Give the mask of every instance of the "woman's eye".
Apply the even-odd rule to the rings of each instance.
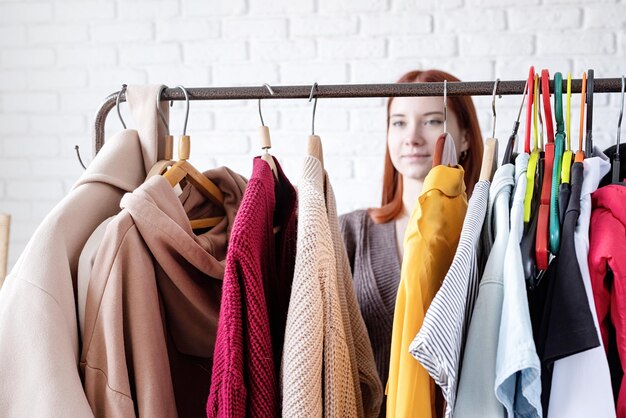
[[[437,126],[443,123],[443,121],[439,119],[432,119],[425,121],[425,125],[432,125]]]
[[[397,127],[403,127],[407,124],[403,121],[394,121],[393,123],[392,121],[392,126]]]

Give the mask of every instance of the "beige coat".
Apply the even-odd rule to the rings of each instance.
[[[158,130],[155,102],[158,86],[135,87],[129,85],[127,95],[139,130],[125,130],[108,140],[103,148],[67,196],[53,209],[39,226],[7,278],[0,292],[0,415],[10,417],[87,417],[92,415],[79,375],[79,342],[75,300],[76,273],[79,256],[84,244],[96,227],[106,218],[119,212],[119,203],[123,194],[136,188],[145,178],[146,173],[157,158],[157,135],[163,137],[165,132]],[[168,111],[165,103],[161,109]],[[134,102],[143,104],[133,107]]]
[[[244,178],[223,167],[205,172],[223,193],[226,217],[209,231],[197,236],[191,230],[189,218],[218,216],[223,211],[188,184],[180,197],[162,176],[152,177],[132,193],[124,196],[121,203],[123,209],[109,224],[95,259],[88,290],[85,315],[84,342],[80,365],[83,372],[87,397],[97,417],[121,418],[138,416],[156,418],[206,416],[205,408],[211,381],[212,359],[215,342],[228,238],[246,183]]]
[[[305,159],[304,173],[298,188],[299,210],[296,263],[286,327],[282,377],[283,407],[283,417],[348,417],[377,416],[382,399],[382,386],[377,374],[372,351],[363,320],[357,305],[347,258],[339,232],[334,196],[328,180],[319,160],[310,156]]]

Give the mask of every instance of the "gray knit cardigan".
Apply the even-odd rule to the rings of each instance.
[[[397,247],[395,221],[382,224],[375,224],[369,216],[366,210],[358,210],[339,216],[340,228],[346,248],[352,271],[356,295],[371,341],[378,372],[384,388],[388,378],[391,340],[394,313],[397,291],[400,279],[401,262]]]

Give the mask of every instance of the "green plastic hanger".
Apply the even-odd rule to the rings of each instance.
[[[552,175],[549,226],[549,241],[550,251],[553,255],[558,253],[560,242],[560,227],[558,199],[562,162],[565,144],[565,132],[563,116],[562,95],[562,73],[556,72],[554,76],[555,106],[556,131],[555,138],[555,146],[554,165]]]

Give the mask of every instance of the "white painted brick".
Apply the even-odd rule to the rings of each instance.
[[[387,0],[345,0],[341,1],[327,0],[319,0],[318,6],[321,13],[344,13],[367,12],[381,12],[387,10],[389,1]]]
[[[281,63],[280,68],[280,79],[281,83],[286,85],[295,84],[297,85],[315,81],[321,84],[343,84],[348,82],[348,64],[341,62],[334,62],[322,63],[315,61],[293,62]]]
[[[10,231],[11,239],[19,243],[27,243],[37,228],[41,220],[40,218],[37,222],[33,222],[33,220],[26,222],[12,222]]]
[[[181,62],[181,49],[180,45],[170,43],[168,44],[133,46],[124,46],[120,47],[120,63],[124,65],[131,64],[171,64],[175,63],[177,64]]]
[[[0,212],[5,213],[11,215],[11,222],[20,222],[29,221],[31,216],[31,205],[29,202],[19,201],[14,201],[2,200],[0,203]]]
[[[192,87],[201,86],[210,86],[210,69],[204,66],[177,66],[143,66],[148,74],[147,79],[149,83],[158,83],[170,86],[175,86],[179,84]]]
[[[368,14],[361,17],[361,32],[366,35],[372,35],[376,36],[383,35],[407,35],[429,33],[433,31],[433,21],[432,16],[424,13],[413,13],[405,12],[405,13],[393,15],[387,14]]]
[[[521,3],[514,0],[467,0],[467,6],[472,8],[491,7],[517,6]],[[540,2],[540,0],[527,0],[524,2],[524,6],[538,5]]]
[[[0,52],[1,53],[0,66],[7,68],[36,68],[49,67],[54,65],[55,58],[55,54],[53,50],[49,48],[29,48],[27,49],[7,49]]]
[[[262,62],[267,61],[274,62],[278,61],[280,62],[299,61],[315,58],[316,52],[315,42],[312,40],[292,40],[270,41],[250,41],[251,62]]]
[[[95,23],[90,26],[91,38],[94,41],[100,43],[124,43],[146,41],[154,39],[154,25],[150,22],[125,22],[123,23]]]
[[[493,32],[495,33],[485,33],[466,35],[461,35],[460,40],[460,56],[508,56],[529,55],[534,52],[534,40],[532,34],[514,34]]]
[[[120,67],[115,67],[113,68],[108,68],[90,69],[88,72],[88,85],[92,88],[102,88],[107,90],[119,90],[122,84],[144,84],[148,82],[148,79],[146,71]]]
[[[442,69],[463,81],[476,81],[495,80],[494,71],[494,60],[487,58],[458,57],[451,61],[446,58],[431,58],[422,60],[425,69],[432,69],[430,68]]]
[[[115,17],[115,4],[110,2],[98,1],[91,1],[87,2],[83,1],[62,1],[62,2],[54,2],[55,10],[54,16],[56,21],[69,21],[73,22],[84,21],[89,21],[101,19],[111,19]]]
[[[121,86],[120,82],[113,87],[88,90],[82,89],[80,92],[64,91],[60,94],[60,109],[63,113],[76,112],[84,112],[86,111],[93,115],[107,95],[119,90]]]
[[[25,114],[20,114],[2,113],[0,116],[0,133],[4,135],[9,134],[14,134],[23,133],[27,132],[28,128],[28,118]]]
[[[183,50],[184,62],[188,64],[201,64],[210,65],[216,62],[223,62],[242,61],[246,59],[248,55],[247,45],[245,41],[227,40],[220,40],[186,43],[183,44]]]
[[[315,127],[316,131],[321,130],[329,132],[347,131],[349,126],[349,114],[348,110],[333,109],[322,106],[318,103],[315,119]],[[288,109],[281,110],[281,129],[284,129],[297,132],[310,132],[312,119],[312,109]]]
[[[396,59],[392,60],[386,59],[378,59],[380,60],[362,61],[350,65],[350,82],[355,83],[393,83],[405,73],[409,71],[425,68],[416,59]]]
[[[528,57],[505,57],[499,58],[496,62],[496,76],[503,80],[526,80],[528,76],[528,72],[531,65],[535,66],[535,71],[539,72],[544,68],[548,69],[552,72],[560,71],[566,76],[567,72],[572,70],[572,60],[568,58],[553,58],[542,56],[532,56]]]
[[[384,159],[384,150],[377,156],[368,157],[362,156],[357,156],[355,159],[355,178],[359,179],[364,178],[368,178],[383,179]]]
[[[40,199],[31,209],[33,215],[31,220],[34,221],[38,224],[54,209],[58,202],[57,200],[50,200]]]
[[[416,10],[424,10],[430,12],[434,10],[442,10],[440,9],[449,10],[463,6],[464,0],[447,0],[443,1],[439,0],[422,0],[418,1],[412,0],[392,0],[392,11],[397,12],[413,12]]]
[[[454,10],[444,11],[437,11],[435,14],[435,31],[443,33],[454,33],[483,32],[487,30],[497,31],[504,30],[506,25],[506,19],[504,10],[498,9],[463,8]]]
[[[0,46],[4,46],[13,47],[22,46],[26,44],[26,25],[13,25],[3,24],[0,28]]]
[[[248,0],[251,15],[281,15],[283,14],[291,16],[298,14],[314,13],[315,8],[315,4],[314,0],[300,0],[294,1],[272,0]]]
[[[222,35],[228,39],[283,39],[287,37],[287,19],[275,18],[260,19],[240,18],[231,18],[222,20]]]
[[[578,8],[548,7],[542,7],[540,13],[537,13],[535,8],[525,7],[516,7],[508,10],[509,23],[511,30],[520,31],[533,32],[540,30],[573,29],[581,27],[582,19],[582,10]]]
[[[385,112],[381,112],[381,109],[358,109],[360,110],[350,112],[350,120],[351,130],[354,132],[382,132],[384,136],[386,128],[386,108]]]
[[[364,208],[378,206],[380,202],[380,198],[382,191],[382,179],[371,176],[365,179],[337,180],[331,179],[331,183],[337,197],[341,196],[341,202],[337,201],[338,207],[338,213],[342,214],[348,211],[360,208]]]
[[[58,158],[64,158],[73,159],[74,163],[80,166],[78,159],[76,155],[75,146],[78,144],[81,157],[85,165],[88,166],[92,159],[92,154],[93,146],[92,141],[93,119],[88,121],[89,129],[81,135],[61,135],[59,140],[60,145]],[[107,131],[107,135],[105,135],[105,139],[111,136],[111,132]],[[111,115],[109,119],[111,119],[115,116]],[[89,112],[93,115],[96,112]]]
[[[622,3],[623,4],[607,5],[596,5],[585,7],[584,12],[584,28],[603,29],[622,29],[626,28],[626,4]]]
[[[82,174],[84,170],[77,161],[76,157],[63,159],[64,158],[47,159],[34,159],[32,165],[32,178],[46,179],[50,177],[53,172],[56,178],[63,178],[72,179],[72,183]]]
[[[157,22],[156,29],[156,41],[176,41],[201,40],[211,38],[217,38],[220,33],[220,26],[217,20],[208,21],[192,20],[188,19],[184,20],[173,20],[170,19]]]
[[[192,144],[192,155],[196,154],[214,156],[222,155],[245,154],[250,151],[250,138],[244,133],[235,133],[228,131],[213,131],[209,133],[202,133],[194,134],[194,140]]]
[[[87,86],[87,72],[84,70],[49,70],[36,70],[28,72],[28,83],[29,89],[36,90],[47,90],[47,91],[58,88],[70,88],[79,89]]]
[[[29,26],[27,32],[27,39],[30,44],[54,44],[56,45],[60,43],[80,43],[88,41],[88,32],[86,24],[55,24],[53,25],[43,25]]]
[[[297,157],[292,161],[297,161],[298,164],[302,165],[302,161],[307,150],[306,146],[308,137],[310,134],[310,120],[308,124],[300,127],[296,131],[289,132],[284,129],[279,130],[277,133],[272,133],[272,152],[274,155],[288,160],[293,157]],[[329,155],[326,151],[325,149],[325,154]]]
[[[263,83],[278,84],[278,70],[276,64],[264,63],[250,63],[246,64],[215,64],[213,67],[213,82],[215,86],[250,85],[262,85]]]
[[[344,60],[366,58],[370,59],[375,58],[383,58],[386,54],[386,45],[384,39],[376,38],[357,38],[349,39],[319,39],[318,42],[319,57],[325,60]]]
[[[52,112],[58,109],[58,98],[56,93],[33,93],[25,92],[18,95],[4,95],[0,96],[0,109],[4,112],[34,112],[39,111]]]
[[[46,199],[60,199],[63,195],[63,190],[62,183],[57,180],[13,180],[6,184],[6,194],[9,199],[29,199],[33,200]]]
[[[206,136],[205,132],[215,129],[215,117],[213,113],[207,109],[198,108],[199,102],[191,102],[187,130],[187,134],[196,136],[196,133],[200,133],[204,136]],[[185,112],[184,103],[182,102],[174,102],[175,104],[170,110],[170,119],[169,121],[170,131],[177,141],[184,128],[184,118]]]
[[[120,20],[139,20],[146,19],[151,20],[176,17],[180,15],[180,3],[175,1],[167,0],[151,0],[149,1],[126,1],[117,3],[117,18]]]
[[[347,35],[353,35],[357,33],[358,27],[358,21],[356,16],[322,16],[311,15],[303,17],[294,17],[289,20],[290,35],[295,37],[304,36],[313,37]]]
[[[245,0],[219,1],[221,0],[188,0],[183,3],[182,15],[185,17],[209,17],[220,16],[239,15],[244,14],[247,8]]]
[[[54,157],[58,155],[58,148],[59,144],[57,138],[48,136],[49,137],[36,136],[30,134],[26,137],[21,136],[15,137],[8,136],[3,138],[4,151],[3,156],[8,157]]]
[[[612,54],[616,52],[616,42],[615,35],[610,32],[585,30],[587,31],[557,32],[545,32],[537,34],[538,53],[541,55],[566,55],[571,56],[575,54],[585,55]]]
[[[51,2],[17,2],[13,3],[8,3],[0,4],[0,24],[30,23],[36,23],[50,21],[53,15],[53,8]]]
[[[61,67],[111,67],[117,65],[117,54],[115,47],[101,46],[96,47],[92,46],[84,46],[74,47],[62,46],[57,49],[57,64]]]
[[[582,2],[578,0],[544,0],[543,2],[547,4],[588,4],[592,3],[607,4],[614,3],[621,0],[591,0],[583,2]]]
[[[32,173],[31,169],[31,165],[28,158],[15,158],[8,155],[3,154],[3,157],[0,161],[0,167],[2,167],[3,173],[2,177],[9,180],[17,179],[21,179],[28,178]],[[0,206],[3,204],[0,200]],[[1,209],[0,212],[4,212]],[[15,138],[12,140],[16,140]]]
[[[429,36],[394,38],[390,39],[390,58],[416,58],[418,59],[427,57],[448,56],[456,55],[458,50],[456,36],[452,35],[429,35]]]
[[[261,124],[257,105],[251,108],[231,110],[231,109],[220,111],[215,116],[215,121],[216,129],[220,131],[243,131],[252,132],[255,136]],[[262,101],[262,112],[265,125],[272,129],[278,128],[278,110],[268,108],[267,101]]]
[[[12,70],[8,71],[0,71],[0,91],[22,91],[27,89],[27,78],[25,72],[16,70]]]
[[[31,113],[28,118],[30,125],[30,132],[37,134],[48,134],[52,133],[57,134],[73,134],[86,132],[87,128],[84,116],[76,113],[68,114],[56,114],[49,115],[33,114]]]

